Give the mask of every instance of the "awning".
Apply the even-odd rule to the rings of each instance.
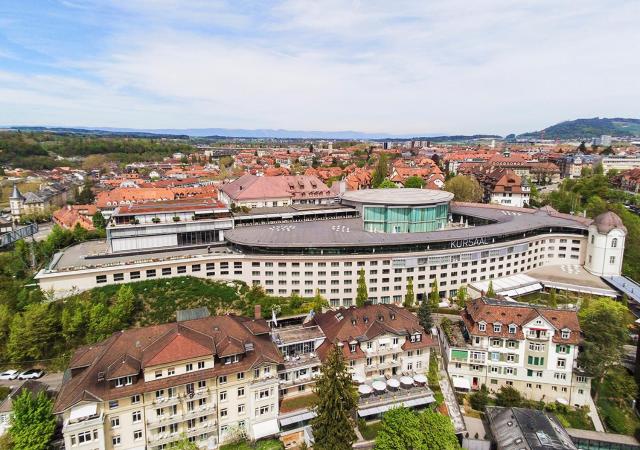
[[[557,402],[564,405],[569,405],[569,401],[564,398],[560,397],[556,399]]]
[[[454,377],[452,378],[453,384],[455,389],[462,389],[471,390],[471,386],[469,380],[465,378],[459,377]]]
[[[435,402],[435,398],[434,397],[430,395],[431,396],[405,401],[404,400],[403,405],[406,407],[412,407],[417,406],[424,405]]]
[[[84,404],[79,406],[73,407],[70,412],[69,421],[73,421],[88,417],[94,416],[97,412],[97,403],[90,403]]]
[[[259,423],[253,425],[253,439],[257,440],[261,438],[274,435],[279,433],[279,427],[277,418],[263,422]]]
[[[312,411],[308,411],[301,414],[297,414],[292,416],[285,417],[279,420],[280,424],[282,427],[296,423],[306,421],[312,419],[316,417],[316,413]]]

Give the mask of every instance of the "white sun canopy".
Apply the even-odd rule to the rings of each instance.
[[[279,427],[277,419],[273,419],[253,425],[253,438],[256,440],[265,437],[274,435],[279,433]]]
[[[87,403],[85,404],[79,405],[72,408],[69,417],[69,421],[74,421],[96,415],[97,411],[97,403]]]

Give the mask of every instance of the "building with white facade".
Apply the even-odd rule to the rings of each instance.
[[[283,359],[270,338],[270,330],[265,320],[228,315],[202,318],[118,332],[103,342],[78,349],[71,360],[54,407],[55,413],[62,417],[65,448],[149,450],[160,450],[185,437],[202,448],[214,448],[228,439],[243,434],[251,440],[278,434],[278,385],[277,368]]]
[[[49,265],[36,275],[42,289],[52,290],[58,298],[98,286],[141,280],[188,275],[219,280],[238,280],[263,287],[268,294],[285,296],[296,295],[311,297],[318,291],[329,300],[332,307],[347,307],[354,304],[359,269],[364,269],[371,303],[401,304],[410,278],[418,301],[425,297],[433,280],[438,280],[440,297],[455,297],[458,287],[474,282],[526,272],[543,266],[584,265],[588,254],[592,255],[591,268],[602,253],[592,249],[601,240],[589,240],[591,219],[559,213],[550,208],[526,209],[497,205],[450,203],[441,191],[391,189],[349,192],[340,206],[296,209],[287,207],[274,212],[253,210],[249,213],[234,216],[235,228],[224,231],[224,240],[216,245],[208,244],[113,252],[105,241],[86,242],[66,249],[55,256]],[[604,261],[607,271],[619,271],[618,258],[611,265],[610,258]],[[625,242],[618,239],[616,252],[622,252]]]
[[[560,310],[500,300],[481,298],[468,303],[461,315],[461,320],[451,325],[442,335],[443,353],[449,374],[456,389],[462,391],[479,390],[483,384],[493,393],[504,386],[510,386],[518,390],[525,398],[550,402],[557,401],[567,405],[584,406],[590,397],[590,380],[577,364],[581,336],[576,310]]]

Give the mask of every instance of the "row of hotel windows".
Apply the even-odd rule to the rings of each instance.
[[[452,263],[450,268],[464,267],[477,265],[505,261],[505,256],[468,262]],[[513,273],[526,270],[530,270],[532,266],[516,268],[519,264],[525,261],[507,262],[506,268],[514,267]],[[441,272],[437,274],[431,274],[429,279],[443,278],[457,276],[459,272]],[[230,275],[230,262],[219,262],[220,270],[219,275]],[[233,275],[242,275],[243,262],[235,261],[233,265]],[[205,263],[206,276],[215,276],[215,263]],[[294,272],[278,271],[278,277],[299,277],[301,272]],[[160,269],[160,275],[165,276],[173,276],[173,267],[165,267]],[[569,258],[578,260],[580,248],[572,246]],[[145,273],[147,279],[157,277],[158,269],[147,269]],[[566,259],[568,254],[564,253],[553,254],[549,252],[546,256],[551,259],[556,258]],[[129,275],[129,280],[136,280],[141,279],[141,271],[131,271]],[[414,272],[414,268],[395,268],[393,272],[397,274]],[[96,275],[96,284],[108,283],[107,275]],[[113,282],[125,281],[125,273],[114,273]],[[311,267],[315,264],[319,267],[326,267],[327,262],[305,262],[305,267]],[[187,265],[182,265],[175,268],[178,275],[187,274]],[[202,264],[191,264],[191,273],[202,272]],[[343,271],[342,276],[354,276],[354,271]],[[330,271],[330,277],[340,276],[340,271]],[[368,271],[369,276],[379,274],[375,268]],[[448,264],[439,265],[439,270],[448,270]],[[252,270],[252,276],[262,276],[260,271]],[[426,266],[421,266],[416,268],[420,272],[426,272]],[[264,267],[273,267],[275,263],[271,262],[265,262]],[[368,261],[370,267],[378,265],[378,261]],[[352,262],[346,261],[341,263],[346,267],[352,266]],[[252,262],[252,267],[261,267],[261,262]],[[287,262],[279,262],[277,267],[287,267]],[[361,267],[365,266],[365,261],[358,261],[356,266]],[[538,261],[537,255],[532,258],[528,258],[527,262]],[[438,266],[431,265],[428,270],[433,271],[438,270]],[[303,276],[314,276],[314,272],[306,271]],[[327,276],[327,272],[319,271],[316,276]],[[379,281],[375,278],[370,278],[368,283],[373,284]],[[391,265],[391,260],[383,260],[382,265]],[[340,262],[331,262],[331,267],[339,267]],[[390,269],[383,269],[381,274],[391,274]],[[265,271],[264,276],[273,276],[273,271]],[[528,254],[538,253],[539,249],[528,250]],[[301,263],[291,262],[291,267],[299,267]],[[265,285],[272,285],[274,280],[265,280]],[[326,280],[318,280],[319,285],[326,285]],[[287,284],[287,280],[279,280],[279,285]],[[506,267],[502,264],[498,264],[497,269],[500,270]],[[488,267],[481,267],[479,272],[486,272]],[[340,280],[331,280],[331,284],[339,284]],[[354,280],[344,280],[343,284],[350,284]],[[497,266],[490,266],[488,271],[494,271]],[[440,286],[447,286],[447,281],[441,281]],[[379,282],[389,282],[389,278],[384,278]],[[291,285],[300,284],[296,280],[292,280]],[[466,275],[469,271],[463,270],[459,274]],[[514,255],[506,255],[507,260],[512,259]],[[478,269],[471,269],[471,274],[477,273]],[[566,251],[566,247],[559,247],[559,251]],[[504,275],[510,275],[512,271],[508,269]],[[471,277],[471,282],[477,281],[477,277]],[[260,284],[259,280],[253,280],[253,284]],[[465,284],[469,280],[463,279],[460,283]],[[401,277],[395,277],[394,281],[398,282]],[[540,253],[544,252],[546,248],[542,247]],[[271,290],[267,289],[267,293],[275,293]],[[504,276],[501,271],[497,277]],[[487,279],[481,275],[480,280]],[[556,250],[553,246],[548,250]],[[305,284],[309,284],[310,280],[306,280]],[[533,268],[538,267],[535,262]],[[454,279],[451,284],[456,284]],[[308,293],[313,295],[313,290]],[[419,276],[420,280],[425,276]],[[375,288],[369,290],[375,292]]]

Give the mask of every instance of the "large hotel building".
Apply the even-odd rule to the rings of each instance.
[[[330,301],[332,307],[354,305],[359,270],[364,269],[371,303],[400,304],[406,292],[407,282],[411,277],[419,301],[436,279],[441,297],[453,297],[460,286],[522,273],[548,266],[576,266],[597,277],[620,274],[626,234],[620,219],[612,213],[606,213],[595,220],[556,212],[552,208],[528,209],[496,205],[455,203],[448,192],[416,189],[384,189],[347,192],[333,205],[292,205],[251,210],[232,214],[226,206],[213,200],[186,200],[122,206],[116,209],[108,225],[106,240],[85,242],[66,249],[55,256],[49,266],[36,275],[42,290],[52,290],[58,298],[103,285],[188,275],[219,280],[239,280],[264,287],[267,294],[313,296],[317,290]]]

